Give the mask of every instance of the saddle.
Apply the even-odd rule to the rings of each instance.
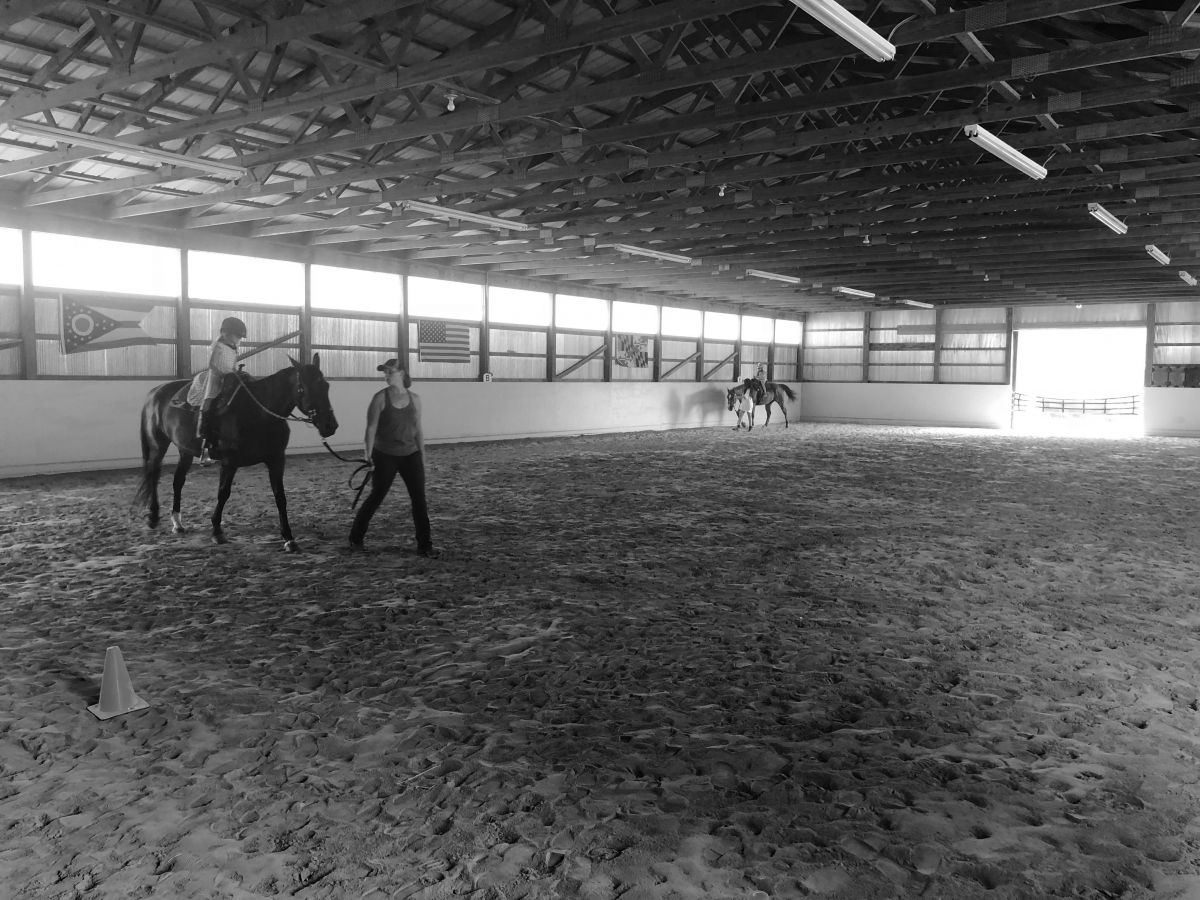
[[[191,388],[190,382],[180,388],[172,397],[168,404],[169,407],[177,408],[187,411],[197,411],[198,407],[191,404],[188,401],[189,392]]]

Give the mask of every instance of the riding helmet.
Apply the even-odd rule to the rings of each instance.
[[[244,322],[240,319],[236,317],[227,317],[222,322],[220,328],[221,332],[238,336],[244,338],[247,336],[247,328]]]

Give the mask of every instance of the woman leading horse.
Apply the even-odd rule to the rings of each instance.
[[[227,444],[222,455],[217,503],[211,517],[213,541],[226,544],[221,518],[238,468],[265,463],[278,512],[281,534],[290,553],[299,549],[289,525],[283,479],[291,421],[302,421],[314,425],[323,439],[335,434],[338,424],[329,401],[329,387],[319,367],[319,354],[315,354],[311,364],[302,364],[289,357],[291,365],[259,380],[238,374],[221,417],[220,430]],[[201,451],[196,425],[196,410],[181,402],[191,382],[177,379],[151,391],[142,409],[140,433],[143,461],[143,475],[136,501],[148,507],[147,524],[156,528],[161,517],[157,490],[164,455],[172,444],[179,450],[179,460],[174,474],[171,518],[174,533],[185,531],[181,518],[181,493],[192,462]],[[291,415],[298,408],[302,418]]]
[[[789,424],[787,410],[784,399],[795,400],[797,395],[787,384],[766,381],[762,393],[762,398],[753,405],[763,405],[766,410],[766,419],[762,427],[769,425],[772,405],[778,405],[784,416],[786,428]],[[733,411],[737,410],[739,423],[737,427],[741,427],[743,410],[738,408],[746,401],[753,402],[757,389],[753,379],[746,379],[740,384],[727,390],[728,410]],[[750,431],[753,427],[753,408],[751,408],[748,418]]]

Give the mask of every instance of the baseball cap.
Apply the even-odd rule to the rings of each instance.
[[[401,368],[398,358],[393,358],[376,367],[378,372],[385,372],[391,370],[397,370]]]

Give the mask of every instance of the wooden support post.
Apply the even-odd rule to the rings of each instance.
[[[305,262],[303,266],[304,278],[303,298],[299,319],[299,358],[301,363],[306,364],[312,360],[312,262]]]
[[[653,382],[658,382],[662,380],[662,360],[663,344],[661,334],[655,334],[653,338],[653,354],[651,378]]]
[[[406,272],[401,277],[401,305],[397,325],[397,349],[398,357],[406,372],[411,373],[411,362],[409,355],[408,324],[409,320],[408,309],[409,305],[408,298],[408,276]]]
[[[803,368],[808,337],[807,318],[807,314],[805,314],[801,321],[802,332],[801,335],[801,341],[798,347],[797,352],[795,379],[799,382],[803,382]]]
[[[704,375],[704,339],[702,335],[701,337],[697,339],[695,378],[696,382],[702,382],[705,380]]]
[[[1006,350],[1004,372],[1004,383],[1012,386],[1015,362],[1015,351],[1013,337],[1014,308],[1010,306],[1006,308],[1006,320],[1005,324],[1006,336]]]
[[[1144,379],[1144,386],[1149,388],[1153,383],[1153,367],[1155,363],[1156,337],[1156,303],[1148,303],[1146,309],[1146,333]]]
[[[944,337],[944,331],[943,310],[939,308],[934,311],[935,317],[935,331],[933,365],[933,383],[940,384],[942,380],[941,372]]]
[[[189,256],[186,248],[180,248],[180,283],[181,287],[176,319],[176,363],[178,378],[189,378],[193,375],[191,359],[190,279]]]
[[[36,346],[36,318],[33,273],[32,232],[26,227],[22,232],[23,280],[19,302],[18,327],[22,343],[22,350],[20,372],[23,379],[34,379],[38,378]]]
[[[485,276],[484,291],[484,302],[482,319],[480,324],[479,347],[479,367],[478,378],[482,381],[485,374],[490,373],[490,285]]]
[[[774,381],[775,353],[776,346],[774,342],[774,336],[773,334],[771,343],[768,344],[767,353],[767,380]]]
[[[553,383],[556,379],[557,349],[556,312],[557,306],[557,293],[551,293],[551,321],[547,330],[546,355],[546,380]]]
[[[871,314],[871,310],[865,310],[863,314],[862,363],[862,383],[870,383],[870,346]]]
[[[607,312],[607,326],[604,334],[605,346],[605,350],[603,358],[603,382],[612,382],[613,354],[612,349],[614,337],[612,325],[612,313],[613,305],[611,300],[606,300]]]

